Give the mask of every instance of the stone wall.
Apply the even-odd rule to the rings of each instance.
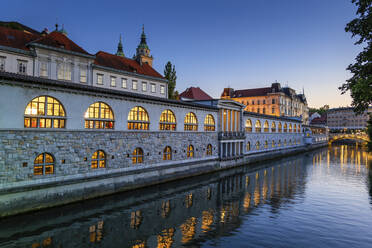
[[[78,131],[56,130],[51,131],[35,130],[29,130],[11,131],[0,131],[0,184],[5,185],[12,182],[42,180],[45,178],[56,178],[69,175],[93,175],[103,170],[107,171],[120,168],[135,167],[140,168],[146,165],[149,165],[166,162],[171,163],[175,161],[192,160],[207,158],[206,151],[207,144],[212,144],[212,157],[218,157],[218,151],[217,146],[218,141],[217,132],[136,132],[114,131]],[[49,175],[37,176],[33,175],[33,169],[34,161],[38,154],[45,152],[50,153],[54,158],[54,175]],[[91,169],[91,157],[96,150],[103,150],[106,155],[106,168]],[[139,146],[144,152],[144,160],[142,164],[132,165],[132,156],[133,150]],[[163,151],[166,146],[172,147],[172,161],[163,161]],[[192,144],[194,148],[194,159],[187,159],[186,153],[188,144]]]
[[[304,145],[303,140],[303,133],[246,133],[245,146],[244,152],[251,153],[265,151],[270,151],[284,149],[291,147],[300,147]],[[256,147],[256,142],[260,142],[260,147],[258,150]],[[268,143],[268,148],[264,148],[266,140]],[[250,149],[248,150],[247,145],[249,141],[250,145]],[[272,146],[272,141],[276,142],[275,143],[275,147]],[[281,145],[278,147],[279,140]]]

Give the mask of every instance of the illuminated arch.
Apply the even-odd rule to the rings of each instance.
[[[129,113],[128,116],[128,129],[131,130],[149,130],[149,126],[150,122],[149,117],[147,112],[144,108],[140,106],[135,106],[137,107],[132,108]]]
[[[114,127],[114,115],[112,110],[110,106],[107,104],[103,102],[97,102],[90,105],[85,113],[84,117],[85,119],[85,128],[88,129],[113,129]]]

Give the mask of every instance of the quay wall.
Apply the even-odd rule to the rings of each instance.
[[[232,158],[219,159],[217,146],[218,141],[217,132],[182,132],[142,132],[78,131],[69,131],[9,130],[0,132],[0,157],[5,159],[0,160],[0,217],[8,216],[89,199],[124,191],[130,190],[217,171],[304,152],[316,146],[328,145],[326,141],[307,146],[301,145],[272,148],[266,150],[254,151]],[[34,157],[43,152],[51,152],[55,160],[55,171],[53,175],[34,175],[33,170]],[[107,159],[106,168],[91,169],[91,154],[99,148],[105,151]],[[139,144],[144,151],[144,159],[142,164],[132,164],[131,153]],[[171,161],[162,161],[164,147],[170,145],[173,152]],[[193,158],[187,158],[186,151],[188,143],[195,147],[195,153]],[[212,155],[206,155],[206,147],[209,143],[213,145]]]

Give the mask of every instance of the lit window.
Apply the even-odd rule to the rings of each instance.
[[[151,92],[154,93],[156,92],[156,85],[155,84],[151,84]]]
[[[273,121],[271,125],[271,132],[274,132],[272,133],[276,132],[276,125],[274,121]]]
[[[256,150],[259,150],[260,148],[260,142],[258,140],[256,143]]]
[[[275,142],[276,141],[272,140],[272,148],[275,148]]]
[[[85,116],[85,128],[88,129],[113,129],[114,127],[114,116],[110,106],[102,102],[96,102],[89,106],[89,107],[85,113],[84,118]]]
[[[268,147],[268,141],[266,140],[264,144],[264,148],[267,149]]]
[[[122,78],[121,80],[122,84],[122,88],[127,88],[127,79],[126,78]]]
[[[197,131],[198,127],[198,124],[197,119],[195,114],[191,112],[190,112],[186,114],[184,121],[184,130],[187,131]]]
[[[46,96],[41,96],[33,99],[27,106],[24,115],[24,128],[65,128],[65,124],[66,120],[65,111],[61,103],[56,99],[52,97]]]
[[[143,151],[141,148],[135,148],[132,154],[132,163],[134,164],[143,163],[144,156]]]
[[[80,82],[83,83],[87,83],[87,70],[86,66],[80,66]]]
[[[103,85],[103,74],[97,74],[97,84],[99,85]]]
[[[291,134],[292,130],[292,124],[289,124],[289,131]]]
[[[64,80],[71,81],[72,77],[72,67],[71,63],[65,62],[59,62],[57,65],[57,79],[60,80]]]
[[[39,154],[34,161],[34,175],[44,175],[53,174],[54,172],[54,160],[51,154],[47,153],[41,153],[43,154]]]
[[[163,151],[163,160],[172,160],[172,151],[171,147],[167,146],[166,146]]]
[[[133,80],[132,83],[132,88],[133,90],[137,90],[138,85],[136,84],[139,83],[135,80]]]
[[[161,94],[165,94],[165,86],[164,85],[160,85],[160,92]]]
[[[212,115],[208,114],[209,115],[206,115],[204,122],[204,131],[215,131],[215,123],[214,119]]]
[[[207,145],[206,154],[208,156],[212,156],[212,145],[210,144]]]
[[[301,132],[300,123],[298,126],[298,133],[300,133]]]
[[[106,157],[104,151],[100,150],[94,152],[92,156],[91,167],[92,168],[94,169],[99,168],[105,168],[106,166]]]
[[[41,61],[40,64],[40,77],[48,77],[47,62]]]
[[[5,71],[5,59],[7,58],[3,57],[0,57],[0,71]]]
[[[147,91],[147,83],[146,82],[142,82],[142,91]]]
[[[246,132],[252,132],[252,123],[250,119],[247,119],[245,124],[245,128]]]
[[[26,74],[27,72],[27,61],[19,60],[18,61],[18,73],[21,74]]]
[[[287,132],[288,131],[287,128],[287,123],[284,124],[284,128],[283,132]]]
[[[141,224],[142,220],[142,215],[140,210],[135,211],[131,212],[131,228],[136,229],[138,229]],[[145,245],[142,243],[138,244],[132,247],[139,248],[145,248]]]
[[[281,133],[282,131],[282,126],[281,122],[279,122],[278,127],[278,132]]]
[[[110,86],[112,87],[116,87],[116,77],[111,76],[110,79]]]
[[[269,132],[269,125],[267,119],[264,123],[264,132]]]
[[[246,150],[249,151],[250,151],[251,147],[250,142],[248,141],[246,146]]]
[[[193,158],[194,156],[194,147],[191,145],[190,144],[187,148],[187,158]]]
[[[277,146],[280,147],[281,147],[281,140],[279,140]]]
[[[160,130],[168,130],[175,131],[176,129],[176,119],[174,113],[170,110],[164,110],[161,114],[160,118],[159,129]]]
[[[261,132],[261,123],[258,119],[255,124],[255,132]]]
[[[143,108],[139,106],[138,106],[131,109],[128,116],[128,129],[131,130],[148,130],[150,122],[149,121],[149,117],[147,111]]]
[[[287,143],[286,138],[283,143],[283,146],[287,146]]]

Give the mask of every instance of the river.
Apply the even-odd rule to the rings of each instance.
[[[0,220],[0,247],[131,247],[135,248],[154,247],[330,247],[372,247],[372,168],[372,156],[359,148],[348,145],[335,145],[299,155],[268,162],[244,166],[215,173],[164,184],[124,193],[32,213],[7,218]]]

